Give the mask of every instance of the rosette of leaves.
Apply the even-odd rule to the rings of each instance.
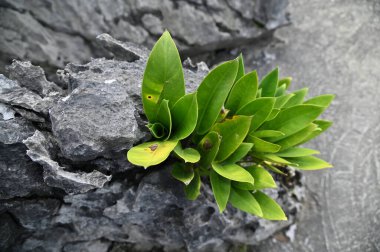
[[[288,91],[292,78],[280,78],[277,67],[259,81],[256,71],[245,73],[242,55],[236,59],[222,63],[209,72],[199,86],[195,93],[186,94],[182,63],[176,46],[167,30],[157,42],[153,48],[148,59],[142,83],[142,98],[144,111],[149,122],[148,127],[152,134],[154,140],[134,147],[128,151],[127,158],[133,164],[147,168],[162,163],[171,155],[177,159],[172,168],[172,176],[184,183],[186,196],[193,201],[200,194],[201,177],[209,179],[219,209],[222,213],[228,203],[245,212],[270,220],[287,220],[286,216],[280,206],[262,190],[269,188],[277,188],[271,172],[282,173],[281,167],[290,166],[300,170],[314,170],[331,167],[330,164],[315,156],[320,152],[298,146],[314,138],[331,126],[331,121],[317,119],[333,100],[334,95],[322,95],[306,100],[307,88],[292,92]]]

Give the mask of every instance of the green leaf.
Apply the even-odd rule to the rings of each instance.
[[[147,127],[148,127],[153,136],[158,139],[162,138],[168,135],[167,130],[161,123],[152,123],[154,124],[148,123]]]
[[[200,151],[201,157],[200,164],[203,166],[207,168],[214,160],[218,152],[221,141],[221,139],[220,135],[216,132],[211,131],[202,139],[198,145],[198,150]]]
[[[142,96],[144,111],[149,121],[152,122],[156,120],[157,113],[159,105],[163,99],[169,100],[169,107],[171,108],[177,100],[185,94],[184,77],[182,67],[182,63],[176,46],[169,33],[170,32],[165,31],[153,48],[148,59],[144,74],[142,88]]]
[[[227,158],[238,148],[245,138],[249,130],[251,121],[251,117],[245,116],[235,116],[231,119],[226,119],[224,122],[216,124],[215,125],[212,130],[218,133],[222,137],[217,156],[215,160],[221,162]]]
[[[273,109],[267,118],[266,121],[269,121],[273,119],[278,115],[281,110],[279,109]]]
[[[241,53],[238,57],[238,69],[236,77],[234,83],[236,83],[239,79],[245,75],[244,62],[244,60],[242,55]]]
[[[286,85],[286,89],[288,89],[290,87],[292,79],[291,77],[287,77],[280,79],[278,82],[278,87],[279,87],[285,84]]]
[[[163,125],[166,130],[165,134],[166,136],[165,140],[166,140],[170,137],[172,128],[172,124],[171,115],[169,107],[169,103],[168,100],[163,99],[161,103],[158,110],[157,117],[157,121]]]
[[[258,152],[274,153],[280,150],[281,146],[261,139],[251,135],[250,134],[247,138],[247,141],[253,143],[254,145],[252,148],[253,151]]]
[[[132,148],[128,151],[127,156],[128,161],[135,165],[142,166],[146,168],[150,166],[156,165],[161,163],[167,159],[171,152],[176,146],[178,142],[176,141],[155,141],[151,142],[147,142],[139,145]]]
[[[186,185],[189,185],[192,180],[193,180],[194,176],[194,172],[191,166],[185,166],[187,165],[180,163],[175,163],[173,166],[172,172],[171,173],[173,177],[182,182]]]
[[[197,121],[198,115],[198,111],[197,98],[196,93],[192,93],[182,97],[176,102],[171,111],[172,115],[173,126],[171,139],[181,140],[187,137],[194,131]]]
[[[217,117],[216,123],[220,123],[221,122],[226,118],[230,111],[227,109],[223,107],[222,107],[221,111],[219,112],[218,119]]]
[[[177,146],[174,150],[175,153],[187,163],[195,163],[199,161],[200,159],[200,154],[196,149],[192,148],[181,149],[183,148],[181,147],[177,145]]]
[[[255,130],[260,127],[263,122],[265,121],[270,114],[273,108],[275,102],[275,98],[257,98],[257,99],[249,103],[242,108],[237,111],[237,114],[240,115],[253,116],[249,132],[251,132]]]
[[[267,138],[276,137],[280,137],[284,135],[286,135],[285,134],[279,131],[271,130],[259,130],[261,131],[256,131],[250,134],[251,135],[260,138]]]
[[[259,204],[263,214],[262,216],[264,219],[273,220],[287,220],[287,218],[281,207],[271,198],[262,192],[260,191],[256,191],[253,195],[256,200]]]
[[[238,67],[238,60],[231,60],[233,61],[228,61],[218,66],[209,73],[202,82],[199,87],[197,92],[198,110],[198,121],[197,125],[196,130],[199,135],[203,135],[210,129],[217,119],[220,111],[227,97],[234,82],[237,73]]]
[[[333,166],[332,165],[323,160],[313,156],[306,156],[304,157],[285,158],[287,160],[293,164],[296,164],[295,168],[303,170],[315,170],[327,168],[331,168]]]
[[[265,168],[266,168],[274,172],[282,175],[286,176],[288,175],[276,167],[267,163],[264,163]]]
[[[210,175],[210,180],[214,196],[218,206],[220,213],[222,213],[226,207],[229,198],[231,186],[231,181],[217,174],[215,171],[211,170]]]
[[[179,142],[175,148],[174,147],[174,152],[181,158],[186,162],[193,163],[195,163],[199,161],[200,159],[200,155],[198,151],[192,148],[189,148],[183,149],[180,143]]]
[[[319,116],[323,112],[324,108],[319,106],[311,105],[298,105],[282,110],[277,116],[277,117],[270,121],[265,122],[260,128],[260,130],[268,129],[273,130],[277,130],[283,132],[287,136],[292,134],[304,128]]]
[[[224,162],[227,163],[235,163],[239,161],[245,157],[251,149],[252,149],[253,145],[252,143],[245,143],[243,142],[235,151],[234,153],[227,158]]]
[[[280,95],[282,96],[276,97],[276,100],[274,105],[274,108],[279,109],[283,107],[294,95],[293,93],[289,93],[291,94]]]
[[[217,172],[220,175],[226,178],[234,181],[247,182],[253,184],[254,184],[254,180],[250,173],[242,167],[238,165],[234,164],[227,164],[223,165],[216,163],[212,163],[212,167],[216,173]]]
[[[302,104],[305,96],[306,96],[308,92],[308,88],[304,88],[293,92],[294,96],[290,98],[288,102],[282,107],[284,108],[288,108],[297,105]]]
[[[278,86],[277,91],[276,89],[275,97],[279,97],[284,95],[286,92],[286,85],[284,84],[285,85]]]
[[[198,171],[195,171],[194,176],[189,185],[185,186],[185,192],[187,199],[191,200],[195,200],[199,196],[200,192],[201,183],[200,176]]]
[[[278,141],[276,141],[276,144],[281,146],[280,152],[294,146],[298,145],[302,142],[303,142],[305,138],[306,138],[316,130],[319,127],[315,124],[312,123],[307,126],[299,131],[284,138]]]
[[[279,157],[300,157],[312,155],[316,154],[320,154],[320,152],[312,149],[304,148],[299,148],[293,147],[295,148],[290,148],[286,150],[276,153]]]
[[[244,190],[237,189],[232,187],[231,190],[229,200],[232,206],[241,210],[248,213],[259,216],[260,218],[263,214],[263,213],[258,202],[257,201],[253,196],[251,192]]]
[[[256,96],[258,83],[258,78],[257,73],[258,72],[254,71],[247,74],[241,78],[236,82],[232,88],[228,98],[226,102],[225,107],[230,110],[231,114],[234,114],[242,107],[252,101],[255,100]]]
[[[304,104],[308,104],[320,106],[324,107],[328,107],[332,101],[335,97],[335,95],[327,94],[323,95],[321,95],[310,99],[304,102]]]
[[[275,163],[285,165],[289,165],[292,163],[289,161],[285,160],[285,159],[278,156],[274,154],[270,153],[255,153],[257,152],[253,153],[253,156],[263,160],[266,160]]]
[[[275,95],[278,83],[278,77],[279,73],[278,68],[276,68],[273,70],[262,79],[260,84],[260,88],[262,89],[261,93],[261,97],[272,97]]]
[[[330,127],[331,127],[332,123],[331,121],[321,120],[316,120],[312,122],[318,126],[319,127],[315,130],[304,139],[303,139],[301,143],[298,144],[301,144],[305,143],[307,142],[321,134],[321,133],[325,131]]]
[[[244,190],[258,190],[268,188],[276,188],[277,186],[271,174],[266,170],[262,167],[258,166],[250,166],[252,167],[247,167],[246,170],[251,174],[255,181],[254,185],[248,183],[240,182],[233,182],[233,185],[237,188]]]

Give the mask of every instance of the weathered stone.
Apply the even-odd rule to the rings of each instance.
[[[27,154],[33,161],[38,163],[43,166],[44,171],[43,175],[45,183],[50,186],[60,188],[69,193],[83,193],[92,189],[103,187],[105,183],[111,180],[111,176],[107,176],[97,171],[93,171],[88,173],[78,171],[74,172],[70,172],[53,160],[57,154],[57,147],[54,138],[48,134],[44,134],[37,130],[32,136],[23,141],[28,149]]]

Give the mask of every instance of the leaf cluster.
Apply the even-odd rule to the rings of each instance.
[[[172,176],[184,183],[186,196],[193,201],[200,193],[201,177],[208,177],[220,212],[224,210],[228,203],[241,210],[269,220],[286,220],[286,216],[280,206],[261,190],[278,187],[269,171],[284,174],[280,167],[289,166],[302,170],[313,170],[331,167],[329,163],[315,156],[318,151],[298,146],[314,138],[331,126],[331,122],[317,119],[333,100],[334,95],[323,95],[304,100],[309,89],[305,88],[292,92],[288,91],[291,81],[289,77],[280,79],[277,67],[260,80],[256,71],[245,73],[242,55],[235,59],[222,63],[209,72],[194,93],[186,94],[182,63],[176,46],[167,30],[157,42],[151,51],[144,74],[142,88],[142,98],[144,111],[149,121],[148,127],[155,139],[134,147],[128,151],[127,158],[131,163],[146,168],[163,163],[171,154],[179,160],[172,166]]]

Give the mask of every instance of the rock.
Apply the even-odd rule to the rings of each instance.
[[[44,180],[47,185],[63,189],[67,193],[83,193],[95,188],[99,188],[103,187],[105,183],[111,180],[111,176],[107,176],[97,171],[93,171],[88,173],[78,171],[74,172],[70,172],[53,160],[57,153],[57,147],[54,138],[49,134],[44,135],[40,131],[36,131],[33,136],[30,137],[23,141],[23,142],[28,148],[27,154],[33,161],[38,163],[43,166],[44,171],[43,174]]]
[[[200,53],[249,43],[265,34],[270,34],[271,30],[288,23],[286,12],[287,0],[268,0],[204,1],[196,0],[176,1],[164,0],[159,2],[148,0],[136,0],[106,2],[97,0],[78,4],[78,1],[51,1],[37,0],[33,1],[11,0],[3,0],[0,4],[0,31],[2,35],[0,42],[0,71],[14,58],[31,61],[39,65],[48,66],[51,74],[56,68],[63,68],[65,64],[69,62],[82,63],[89,60],[91,56],[105,56],[104,50],[100,50],[94,40],[97,35],[107,33],[116,38],[147,46],[151,46],[164,29],[170,30],[185,55],[196,55]]]

